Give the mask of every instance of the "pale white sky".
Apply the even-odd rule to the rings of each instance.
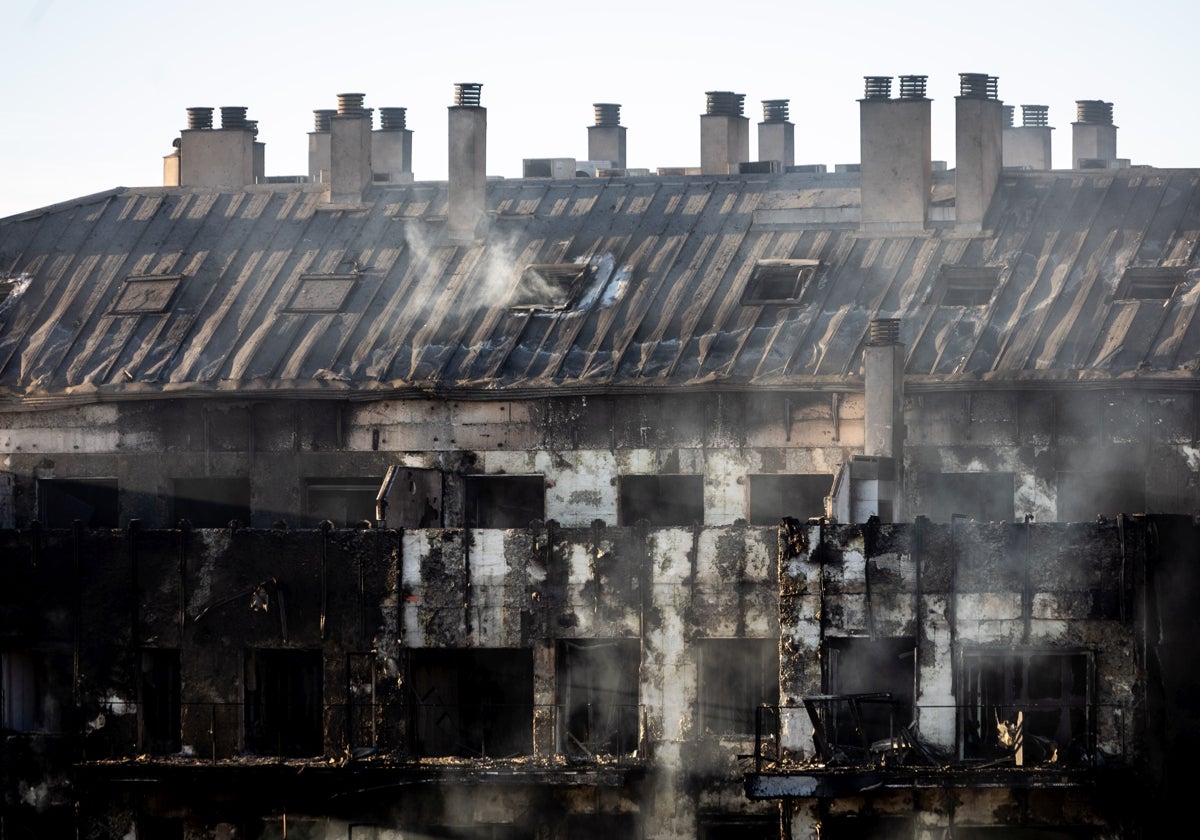
[[[364,93],[367,107],[405,106],[414,143],[413,168],[418,181],[446,179],[447,115],[456,82],[479,82],[488,116],[488,175],[518,177],[525,157],[587,157],[587,131],[596,101],[621,103],[630,167],[698,166],[700,125],[707,90],[745,93],[745,114],[756,127],[764,99],[788,99],[796,133],[796,163],[846,163],[858,161],[858,104],[865,75],[926,75],[933,111],[933,158],[954,164],[954,100],[961,71],[998,76],[1000,99],[1010,105],[1035,104],[1049,105],[1055,168],[1068,167],[1076,99],[1112,101],[1119,158],[1162,167],[1200,167],[1200,115],[1195,84],[1200,75],[1200,4],[1192,0],[1069,0],[886,2],[880,0],[685,2],[611,0],[587,4],[531,0],[512,2],[369,0],[263,2],[252,0],[4,0],[0,12],[4,46],[0,106],[0,217],[118,186],[161,186],[162,163],[192,106],[246,106],[265,144],[267,175],[305,174],[314,109],[335,108],[338,93]],[[757,148],[756,128],[751,128],[751,157]]]

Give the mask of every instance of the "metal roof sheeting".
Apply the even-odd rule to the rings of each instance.
[[[0,306],[0,397],[25,404],[210,392],[367,395],[427,391],[459,394],[709,387],[856,388],[871,319],[900,318],[908,381],[917,388],[969,381],[1007,384],[1147,378],[1191,385],[1200,358],[1196,274],[1189,270],[1170,300],[1113,300],[1126,267],[1195,267],[1200,225],[1200,170],[1130,170],[1004,174],[982,233],[955,232],[951,224],[913,233],[864,234],[846,216],[858,209],[853,177],[801,175],[489,181],[487,236],[466,244],[446,238],[446,183],[370,187],[361,209],[331,208],[317,185],[267,185],[234,190],[191,188],[119,189],[0,221],[0,269],[29,281]],[[559,311],[509,310],[507,299],[526,264],[589,263],[594,268],[572,306]],[[797,304],[743,305],[741,296],[757,259],[817,259],[821,265]],[[999,267],[997,289],[983,306],[940,306],[937,286],[942,266]],[[290,305],[305,277],[357,275],[339,311],[313,311]],[[129,313],[128,277],[180,275],[166,309]]]

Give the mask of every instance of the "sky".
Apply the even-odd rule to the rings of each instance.
[[[1200,72],[1200,4],[1192,0],[998,0],[992,3],[855,0],[812,2],[607,0],[603,3],[364,0],[265,2],[258,0],[5,0],[0,6],[4,74],[0,86],[0,218],[115,187],[162,186],[162,160],[186,124],[187,107],[245,106],[258,124],[268,175],[307,175],[307,143],[315,109],[335,108],[340,93],[363,93],[366,107],[406,107],[416,180],[446,179],[447,115],[456,82],[480,83],[488,120],[487,173],[519,178],[525,158],[586,157],[594,103],[618,103],[626,130],[629,168],[698,166],[701,119],[709,90],[743,93],[753,159],[764,99],[789,99],[799,165],[858,162],[858,106],[866,76],[925,75],[932,106],[932,158],[954,166],[954,102],[961,72],[996,75],[1000,100],[1013,106],[1048,105],[1055,168],[1068,168],[1077,99],[1112,102],[1119,158],[1159,167],[1200,167],[1200,115],[1194,83]]]

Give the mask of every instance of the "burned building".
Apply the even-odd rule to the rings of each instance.
[[[122,188],[0,220],[0,579],[4,837],[640,838],[961,837],[1140,837],[1168,818],[1196,740],[1193,618],[1200,339],[1195,313],[1200,171],[1131,167],[1116,158],[1110,109],[1085,108],[1108,142],[1082,150],[1106,164],[1064,171],[1004,163],[1006,123],[994,76],[961,75],[956,169],[933,166],[925,76],[866,78],[859,166],[795,166],[785,99],[764,102],[776,140],[752,162],[741,94],[710,91],[697,170],[628,170],[618,105],[598,104],[594,149],[612,149],[613,161],[533,161],[519,180],[485,177],[487,119],[479,84],[458,84],[448,113],[450,168],[447,182],[415,180],[405,109],[381,109],[382,129],[358,93],[317,112],[306,177],[270,177],[245,108],[192,108],[159,187]]]

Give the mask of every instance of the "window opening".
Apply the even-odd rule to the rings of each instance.
[[[1010,747],[1001,742],[1001,725],[1015,726],[1020,716],[1025,749],[1025,764],[1032,764],[1066,760],[1075,754],[1090,754],[1094,750],[1095,724],[1092,702],[1095,677],[1093,656],[1089,651],[1032,649],[996,651],[978,649],[962,651],[959,673],[960,758],[988,760],[1012,754]]]
[[[542,475],[526,476],[498,475],[472,475],[465,478],[465,494],[464,517],[466,526],[478,528],[527,528],[532,521],[544,519],[545,479]]]
[[[981,522],[1013,522],[1015,507],[1014,475],[1008,472],[988,472],[984,473],[936,473],[926,474],[923,484],[921,503],[922,511],[932,522],[950,522],[952,517],[959,515]]]
[[[165,755],[179,752],[181,747],[180,664],[179,651],[172,649],[146,649],[141,651],[138,690],[138,715],[140,748],[144,752],[154,755]]]
[[[813,279],[820,261],[803,259],[766,259],[757,261],[742,295],[741,304],[796,303],[807,286]]]
[[[749,476],[749,522],[753,525],[778,525],[782,517],[792,517],[802,521],[812,517],[819,517],[825,515],[825,499],[831,492],[834,476],[830,474],[765,474]]]
[[[561,263],[527,265],[522,271],[509,302],[510,308],[518,310],[539,311],[558,311],[567,309],[573,304],[586,280],[593,272],[593,267],[588,264]]]
[[[382,481],[376,485],[376,498],[382,493],[383,517],[387,527],[420,528],[439,527],[442,523],[442,502],[443,484],[442,475],[438,470],[408,468],[396,466],[389,469]]]
[[[200,478],[178,478],[174,480],[173,521],[187,520],[195,528],[226,528],[230,521],[235,519],[247,525],[250,521],[250,483],[248,478],[204,477]]]
[[[317,755],[322,752],[322,662],[320,652],[307,650],[259,650],[247,650],[245,664],[245,743],[247,752],[254,754],[290,756],[296,757]]]
[[[1125,270],[1114,294],[1115,300],[1168,300],[1173,297],[1178,287],[1186,278],[1185,270],[1181,267],[1130,267]]]
[[[570,756],[627,755],[637,750],[639,727],[638,683],[640,646],[637,639],[567,640],[559,643],[559,713],[560,751]]]
[[[1057,490],[1057,517],[1060,522],[1080,522],[1093,521],[1099,516],[1114,518],[1120,513],[1133,514],[1146,512],[1145,477],[1139,472],[1118,470],[1102,472],[1080,472],[1066,471],[1058,473]]]
[[[779,816],[754,816],[730,817],[712,816],[699,819],[699,840],[777,840],[780,836]]]
[[[963,307],[982,306],[989,302],[999,283],[1001,268],[988,266],[976,267],[943,265],[939,272],[937,287],[938,305]]]
[[[644,519],[650,526],[689,526],[703,522],[703,477],[698,475],[621,475],[618,484],[619,506],[619,524],[631,525]]]
[[[700,671],[699,675],[700,723],[703,731],[725,736],[753,736],[755,732],[756,709],[763,704],[774,705],[778,703],[779,681],[778,639],[704,639],[699,642]]]
[[[37,484],[39,518],[44,526],[55,528],[69,528],[76,519],[89,528],[118,528],[118,485],[116,478],[62,478],[58,479],[38,479]]]
[[[638,837],[636,816],[629,813],[607,813],[575,814],[567,816],[567,840],[620,840],[632,840]],[[777,834],[772,840],[777,840]]]
[[[377,720],[375,655],[371,653],[350,653],[348,657],[347,667],[348,689],[348,744],[351,748],[376,746]]]
[[[66,706],[72,695],[72,665],[70,655],[18,649],[0,650],[0,728],[16,732],[56,734],[64,731]]]
[[[864,759],[868,756],[860,752],[864,739],[868,745],[883,740],[889,741],[912,720],[915,644],[912,638],[832,637],[825,640],[822,662],[824,683],[829,696],[836,697],[859,695],[889,695],[889,699],[864,701],[853,708],[846,702],[831,700],[821,709],[824,736],[833,751]]]
[[[532,652],[527,649],[414,649],[409,652],[409,658],[413,743],[419,755],[499,758],[526,755],[532,753],[533,701],[533,677]]]

